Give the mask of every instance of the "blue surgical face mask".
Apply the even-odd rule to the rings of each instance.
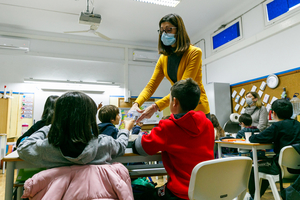
[[[168,33],[168,34],[164,32],[163,33],[161,37],[161,40],[165,46],[169,46],[173,45],[176,41],[175,34]]]

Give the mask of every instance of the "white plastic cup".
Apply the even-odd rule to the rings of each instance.
[[[252,132],[245,132],[245,136],[246,142],[249,142],[249,139],[252,134]]]

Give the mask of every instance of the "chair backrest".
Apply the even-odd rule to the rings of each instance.
[[[287,146],[283,148],[282,148],[279,155],[279,159],[278,162],[282,172],[282,178],[293,179],[297,178],[300,175],[298,174],[291,174],[287,169],[287,168],[296,169],[300,169],[300,154],[291,146]]]
[[[219,199],[226,200],[228,199],[232,200],[240,194],[247,189],[250,174],[252,166],[252,162],[251,158],[247,157],[239,156],[241,157],[235,157],[223,158],[212,160],[202,162],[196,165],[193,170],[191,176],[189,188],[188,195],[191,200],[204,199],[212,199],[216,200]]]

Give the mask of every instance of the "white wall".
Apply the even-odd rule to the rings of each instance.
[[[240,15],[234,15],[226,19],[228,20],[221,19],[214,29],[204,32],[200,32],[196,36],[192,37],[192,41],[196,42],[203,38],[199,46],[204,49],[204,44],[203,40],[205,40],[206,46],[205,53],[206,51],[206,59],[203,59],[203,74],[207,73],[207,77],[203,77],[203,82],[226,82],[231,84],[249,80],[274,73],[283,71],[294,68],[299,67],[300,63],[300,58],[299,54],[300,50],[300,40],[299,36],[300,26],[300,16],[299,11],[288,18],[277,22],[269,26],[265,26],[263,10],[263,6],[259,5],[248,12],[242,16],[242,25],[244,38],[232,45],[217,52],[212,52],[210,36],[225,21],[229,22]],[[207,70],[205,73],[205,64]]]
[[[109,96],[124,96],[124,89],[125,81],[128,80],[128,88],[131,92],[131,96],[138,96],[151,77],[156,63],[140,62],[132,61],[132,50],[141,48],[145,50],[145,47],[133,46],[128,46],[128,62],[126,62],[126,58],[125,51],[126,45],[123,44],[103,45],[97,43],[93,44],[89,41],[72,42],[62,41],[53,39],[49,40],[30,38],[30,51],[27,53],[11,50],[0,50],[0,91],[3,91],[3,86],[7,85],[7,90],[15,92],[30,92],[35,93],[34,120],[39,120],[41,116],[46,98],[50,95],[60,95],[64,93],[60,92],[46,92],[39,89],[38,85],[29,84],[23,82],[24,78],[59,80],[66,80],[92,82],[99,80],[104,81],[113,81],[121,84],[121,88],[117,89],[106,89],[103,94],[88,94],[98,103],[102,102],[109,105]],[[159,87],[153,96],[156,97],[163,97],[169,93],[170,84],[169,81],[164,80]],[[125,77],[126,63],[128,63],[128,77]],[[148,50],[154,50],[154,48],[149,47]]]
[[[36,97],[34,119],[39,120],[42,110],[42,106],[47,96],[53,94],[49,92],[43,92],[32,86],[23,83],[24,78],[73,80],[92,81],[98,80],[119,82],[123,84],[120,90],[108,90],[102,95],[93,94],[93,97],[98,104],[101,99],[107,99],[109,95],[117,95],[124,96],[124,85],[128,80],[128,88],[131,92],[131,96],[137,96],[145,86],[150,78],[153,72],[155,64],[132,61],[132,51],[136,49],[151,50],[156,51],[156,44],[150,47],[142,46],[133,46],[122,44],[111,44],[101,43],[96,40],[92,41],[88,41],[83,39],[51,37],[43,35],[28,34],[24,35],[30,40],[30,52],[26,54],[3,50],[0,51],[0,87],[7,84],[8,90],[19,92],[36,92]],[[216,82],[226,82],[231,84],[252,79],[274,73],[298,67],[300,62],[300,40],[299,36],[300,28],[300,14],[298,12],[285,19],[268,26],[265,25],[262,5],[250,7],[248,10],[241,10],[240,13],[235,13],[228,16],[224,16],[217,21],[211,23],[213,27],[190,37],[193,43],[201,40],[198,45],[203,49],[203,83]],[[243,34],[244,38],[232,45],[217,52],[212,52],[210,36],[216,30],[223,24],[232,20],[241,15],[242,20]],[[162,97],[169,93],[170,83],[164,79],[153,96],[158,97]],[[125,48],[128,48],[128,59],[126,54]],[[126,76],[126,70],[128,67],[128,76]]]

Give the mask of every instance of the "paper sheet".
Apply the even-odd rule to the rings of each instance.
[[[235,102],[238,103],[240,98],[240,96],[238,94],[235,99]]]
[[[240,106],[239,104],[236,104],[235,109],[235,111],[238,111]]]
[[[255,92],[257,88],[255,85],[254,85],[251,90],[251,92]]]
[[[260,89],[263,90],[264,90],[266,86],[266,82],[264,80],[261,84]]]
[[[271,101],[270,104],[272,104],[275,100],[279,99],[274,96]]]
[[[271,108],[271,106],[272,105],[268,104],[266,106],[267,111],[269,112]]]
[[[268,93],[267,95],[266,93],[263,100],[263,102],[268,103],[269,97]]]
[[[246,89],[242,88],[239,94],[241,95],[239,96],[243,96],[245,92],[245,90]]]
[[[243,108],[242,107],[241,114],[245,113],[245,108]]]
[[[235,90],[234,90],[232,94],[232,98],[236,98],[235,97],[237,93]]]
[[[240,105],[243,106],[244,106],[245,100],[245,98],[242,98],[240,102]]]
[[[260,97],[262,97],[263,91],[259,90],[258,93]]]

